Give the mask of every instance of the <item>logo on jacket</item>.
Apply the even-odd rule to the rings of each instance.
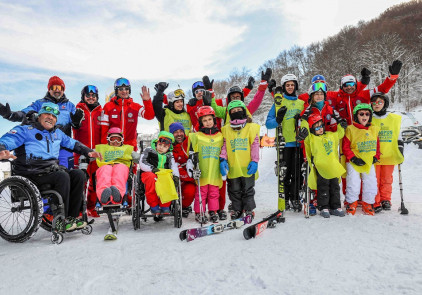
[[[132,113],[128,113],[128,117],[131,118],[133,117],[133,114]]]
[[[361,102],[361,100],[356,100],[356,104],[360,104]]]
[[[327,114],[326,117],[327,120],[331,120],[331,115],[329,114]]]
[[[36,132],[35,137],[38,141],[41,141],[43,138],[42,134],[38,133],[37,134]]]
[[[17,131],[13,129],[8,132],[10,134],[16,134],[17,132]]]
[[[66,109],[66,105],[62,105],[61,107],[62,109]]]

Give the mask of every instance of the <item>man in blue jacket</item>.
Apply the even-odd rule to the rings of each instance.
[[[63,198],[66,220],[62,225],[68,231],[86,226],[86,222],[78,219],[79,214],[82,206],[85,175],[83,171],[78,169],[72,170],[65,169],[59,165],[58,156],[62,147],[77,153],[82,154],[88,157],[102,157],[99,153],[95,152],[79,142],[71,138],[58,128],[56,122],[60,114],[59,105],[49,102],[43,104],[38,112],[37,120],[29,124],[17,126],[0,138],[0,159],[8,159],[13,158],[13,170],[14,174],[23,176],[31,180],[38,186],[45,184],[51,184],[53,189],[57,191]],[[16,151],[14,156],[9,152],[12,150]]]
[[[68,100],[64,93],[65,89],[65,84],[61,78],[54,76],[49,79],[48,86],[48,91],[44,97],[44,98],[37,100],[23,110],[14,112],[10,110],[9,104],[4,105],[0,103],[0,115],[7,120],[14,122],[21,122],[25,119],[31,118],[35,113],[39,113],[43,104],[49,102],[56,104],[59,108],[60,114],[57,118],[57,125],[67,136],[71,137],[71,127],[79,128],[83,117],[83,111],[76,108],[74,104]],[[60,151],[59,158],[60,165],[62,165],[69,169],[73,168],[73,153],[72,153],[64,148]]]

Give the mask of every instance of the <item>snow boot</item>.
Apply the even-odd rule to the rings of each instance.
[[[387,211],[391,210],[391,206],[392,206],[390,201],[386,200],[387,201],[383,201],[382,200],[381,205],[384,211],[385,210]]]
[[[340,208],[336,209],[330,209],[329,211],[330,215],[338,216],[340,217],[344,217],[345,215],[345,211],[344,211]]]
[[[112,194],[112,192],[110,188],[106,188],[106,190],[105,188],[101,194],[101,203],[103,204],[107,204],[110,200],[110,198]]]
[[[373,207],[373,204],[369,204],[365,202],[362,202],[362,209],[364,213],[364,214],[374,216],[372,215],[376,215],[375,214]]]
[[[219,220],[218,213],[217,215],[216,211],[209,211],[209,220],[214,223],[218,223],[218,218]]]
[[[219,220],[226,220],[227,218],[227,212],[224,210],[219,210],[217,211],[219,218]]]
[[[110,188],[111,190],[111,194],[113,198],[113,201],[117,203],[120,203],[122,199],[121,196],[120,192],[115,186],[111,186]]]
[[[374,205],[374,211],[376,214],[382,212],[383,208],[381,205],[377,204],[378,205]]]
[[[321,216],[325,218],[330,218],[330,214],[328,209],[323,209],[320,213]]]
[[[348,203],[346,208],[347,214],[355,215],[357,206],[358,206],[358,202],[356,201],[352,203]]]
[[[200,213],[196,213],[195,216],[195,220],[200,223],[205,224],[208,222],[208,218],[204,215],[202,218]]]
[[[233,220],[237,219],[241,217],[243,213],[241,211],[231,210],[230,213],[231,220]]]
[[[170,207],[161,207],[161,213],[167,215],[171,214],[170,213]]]
[[[253,219],[255,215],[254,211],[252,210],[246,210],[245,212],[245,216],[251,216],[252,218]]]
[[[151,208],[151,213],[157,215],[159,215],[161,213],[161,209],[159,205],[152,207]]]
[[[182,217],[186,218],[188,217],[190,212],[192,212],[192,209],[189,205],[189,207],[182,208]]]

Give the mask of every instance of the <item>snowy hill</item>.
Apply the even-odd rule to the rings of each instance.
[[[326,219],[318,216],[305,219],[302,213],[286,212],[286,222],[266,231],[256,239],[247,241],[242,237],[242,230],[232,230],[186,243],[179,240],[178,235],[180,230],[173,227],[172,218],[158,224],[151,220],[142,224],[140,231],[134,231],[129,216],[124,216],[121,222],[118,241],[108,242],[102,241],[108,227],[106,216],[95,219],[93,235],[85,236],[79,233],[68,233],[61,245],[51,245],[49,233],[40,229],[35,236],[23,244],[12,244],[0,239],[0,249],[2,281],[0,285],[0,294],[39,294],[43,293],[76,294],[237,294],[419,294],[422,289],[422,240],[420,234],[422,219],[421,183],[422,150],[417,149],[415,145],[408,145],[405,151],[406,160],[402,167],[405,203],[410,212],[408,216],[400,215],[397,211],[400,200],[396,171],[393,195],[393,211],[383,212],[373,217],[362,215],[359,209],[356,216]],[[273,170],[276,150],[267,148],[262,150],[262,157],[259,167],[260,177],[256,185],[256,221],[273,212],[277,208],[276,179]],[[182,229],[197,227],[192,215],[183,221]]]

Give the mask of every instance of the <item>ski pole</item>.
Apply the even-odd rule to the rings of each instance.
[[[400,214],[405,215],[407,215],[409,213],[407,208],[405,207],[403,199],[403,192],[402,181],[401,168],[401,164],[398,164],[399,179],[399,183],[401,199],[401,205],[399,209]]]

